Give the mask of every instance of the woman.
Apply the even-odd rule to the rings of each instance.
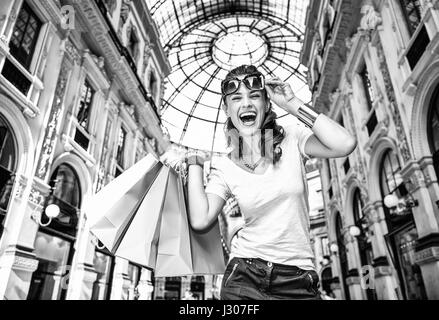
[[[296,98],[290,86],[277,78],[266,80],[254,66],[242,66],[231,71],[222,83],[223,108],[227,116],[226,131],[232,151],[228,157],[211,159],[212,169],[205,188],[203,181],[203,157],[193,156],[188,159],[188,209],[191,226],[197,230],[205,230],[215,221],[230,195],[235,196],[246,223],[232,240],[231,257],[224,275],[221,291],[221,298],[227,300],[252,299],[262,300],[271,299],[321,299],[318,290],[318,279],[313,260],[314,255],[310,244],[307,193],[303,158],[327,158],[346,157],[356,148],[356,141],[345,129],[324,115],[319,115]],[[276,123],[276,114],[272,111],[272,102],[300,120],[297,124],[283,128]]]

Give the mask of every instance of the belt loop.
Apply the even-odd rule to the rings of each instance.
[[[269,268],[272,268],[273,266],[272,262],[268,262],[267,265]]]

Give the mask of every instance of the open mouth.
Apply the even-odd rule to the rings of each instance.
[[[241,114],[239,117],[242,123],[246,126],[251,126],[255,124],[257,117],[257,113],[252,111],[250,112],[246,112]]]

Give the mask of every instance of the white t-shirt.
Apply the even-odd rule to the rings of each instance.
[[[284,127],[286,136],[281,144],[282,152],[281,160],[275,165],[271,164],[264,175],[253,174],[242,169],[226,157],[216,157],[212,159],[212,169],[207,181],[206,192],[217,195],[226,201],[231,193],[235,196],[246,223],[232,241],[231,257],[248,258],[259,258],[274,263],[297,266],[301,268],[311,270],[315,268],[314,261],[314,256],[310,242],[308,192],[303,158],[306,157],[304,150],[308,138],[312,135],[312,131],[301,124],[298,123]]]

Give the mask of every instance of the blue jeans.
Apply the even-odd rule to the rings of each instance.
[[[259,259],[252,259],[234,258],[229,263],[227,267],[223,278],[221,290],[221,300],[321,300],[319,289],[319,278],[317,272],[304,270],[299,267],[275,264]]]

